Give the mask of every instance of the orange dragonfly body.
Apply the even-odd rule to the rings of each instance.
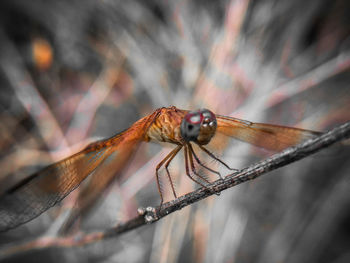
[[[195,163],[214,173],[220,174],[202,163],[193,149],[192,144],[197,144],[201,150],[230,169],[225,163],[216,157],[203,146],[208,144],[216,132],[272,151],[279,151],[319,134],[318,132],[269,124],[255,123],[231,117],[217,115],[206,109],[194,111],[182,110],[174,107],[160,108],[135,123],[128,129],[110,138],[92,143],[83,150],[47,167],[23,180],[0,195],[0,231],[11,229],[31,220],[59,202],[78,186],[85,179],[89,177],[87,183],[79,193],[78,202],[80,212],[87,210],[125,165],[138,146],[143,141],[155,141],[172,143],[177,146],[156,166],[156,177],[162,205],[163,195],[159,183],[159,169],[164,165],[175,199],[177,196],[168,169],[170,163],[180,150],[184,148],[185,165],[187,176],[197,183],[205,187],[204,181],[208,183],[207,179],[196,172]]]

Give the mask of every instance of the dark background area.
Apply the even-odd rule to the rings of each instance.
[[[0,2],[0,193],[12,184],[45,166],[75,152],[96,138],[112,136],[159,107],[172,105],[186,109],[208,108],[218,114],[230,115],[256,122],[264,122],[324,131],[350,119],[350,1],[300,1],[246,1],[242,0],[226,1],[39,1],[12,0]],[[13,262],[37,262],[38,258],[45,262],[317,262],[350,262],[350,240],[349,149],[339,145],[324,152],[273,172],[254,181],[239,186],[179,211],[156,223],[114,239],[83,247],[45,249],[17,255],[6,260]],[[80,225],[82,232],[106,229],[135,215],[139,206],[158,205],[159,198],[154,178],[155,165],[173,148],[144,144],[139,150],[123,175],[107,192],[103,200]],[[73,205],[74,192],[64,202],[27,224],[0,235],[0,248],[44,235],[53,236],[64,215]],[[242,143],[231,142],[218,155],[232,167],[241,168],[271,154]],[[194,187],[184,174],[183,159],[177,158],[170,168],[180,194],[188,193]],[[229,171],[217,166],[224,175]]]

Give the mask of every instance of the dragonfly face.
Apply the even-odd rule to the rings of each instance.
[[[180,129],[182,138],[187,142],[192,141],[201,145],[204,145],[209,143],[211,139],[215,134],[217,126],[217,121],[214,113],[207,109],[201,109],[196,111],[192,111],[186,114],[181,123]]]

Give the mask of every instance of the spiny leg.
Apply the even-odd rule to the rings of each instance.
[[[211,183],[207,180],[207,179],[202,176],[197,172],[195,166],[194,167],[193,156],[192,154],[194,152],[192,151],[190,143],[188,143],[188,155],[189,161],[191,168],[191,169],[193,173],[194,174],[198,177],[201,178],[201,179],[209,184]]]
[[[224,165],[227,169],[231,170],[238,171],[237,169],[229,167],[227,164],[218,158],[208,150],[201,145],[197,144],[201,149],[211,157],[219,162]]]
[[[177,154],[182,148],[184,146],[180,145],[178,146],[171,152],[172,154],[172,155],[167,161],[165,165],[165,167],[169,181],[170,181],[171,189],[172,187],[173,194],[176,200],[177,197],[173,182],[169,172],[168,167],[170,163]]]
[[[160,196],[161,201],[160,204],[160,209],[163,203],[163,196],[162,191],[160,185],[160,176],[158,172],[161,167],[169,158],[173,158],[177,153],[180,150],[182,146],[178,146],[167,155],[156,167],[156,175],[158,191]],[[180,149],[177,148],[181,147],[180,148]],[[175,152],[175,155],[174,154]]]
[[[221,172],[219,172],[208,167],[202,163],[194,151],[194,150],[191,144],[189,144],[189,149],[190,151],[193,155],[197,163],[204,168],[216,174],[222,179],[223,179],[220,173]]]
[[[188,146],[189,144],[188,154],[191,167],[193,173],[198,177],[205,181],[209,184],[211,184],[208,180],[199,174],[198,174],[196,170],[193,162],[193,158],[192,153],[194,152],[191,152],[191,148],[190,148],[191,146],[189,142]],[[209,187],[205,187],[208,189],[212,192],[219,196],[220,194],[220,192],[217,192],[208,188]]]
[[[188,147],[186,144],[184,147],[185,166],[186,170],[186,174],[191,180],[200,185],[206,189],[211,192],[213,192],[212,190],[197,180],[195,179],[190,175],[188,161]]]

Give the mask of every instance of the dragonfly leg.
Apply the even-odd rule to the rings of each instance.
[[[189,162],[188,158],[190,158],[189,154],[189,150],[187,145],[185,145],[184,149],[185,165],[186,170],[186,174],[191,180],[200,185],[206,189],[211,192],[215,192],[209,188],[205,185],[199,181],[193,178],[193,175],[192,177],[189,170],[189,166],[188,162]],[[209,183],[211,183],[206,180],[207,179],[203,179]],[[202,178],[201,176],[198,177]],[[196,175],[198,176],[197,173]],[[193,161],[192,162],[193,164]]]
[[[163,195],[161,187],[160,180],[159,170],[163,165],[163,164],[167,162],[168,166],[169,165],[167,161],[170,159],[171,161],[174,157],[182,147],[182,145],[180,145],[170,152],[156,167],[156,175],[158,191],[160,196],[161,201],[160,204],[160,208],[162,207],[163,201]],[[173,185],[171,180],[171,185],[174,192],[174,190]]]
[[[189,144],[189,151],[191,152],[195,159],[198,164],[204,168],[216,174],[221,178],[219,179],[223,179],[220,173],[221,172],[219,172],[208,167],[202,163],[194,151],[194,150],[191,144]]]
[[[193,161],[193,156],[191,150],[191,146],[189,146],[188,152],[189,160],[191,167],[192,172],[198,177],[205,181],[209,184],[211,183],[204,177],[199,174],[198,173],[195,168]],[[216,192],[211,190],[209,191],[215,192],[216,195],[220,195],[220,192]]]
[[[209,184],[210,184],[210,181],[203,176],[199,174],[196,170],[195,166],[194,165],[193,159],[193,155],[192,153],[190,144],[189,143],[188,150],[188,157],[192,172],[198,177],[201,178],[201,179]]]
[[[173,192],[173,194],[176,200],[177,198],[177,197],[173,182],[169,172],[168,167],[170,163],[177,154],[182,148],[184,146],[180,145],[178,146],[171,152],[172,154],[172,155],[167,161],[165,165],[165,167],[170,184]]]
[[[238,169],[232,168],[230,167],[224,162],[218,158],[208,150],[201,145],[197,144],[201,149],[211,157],[225,166],[227,169],[235,171],[238,171]]]

